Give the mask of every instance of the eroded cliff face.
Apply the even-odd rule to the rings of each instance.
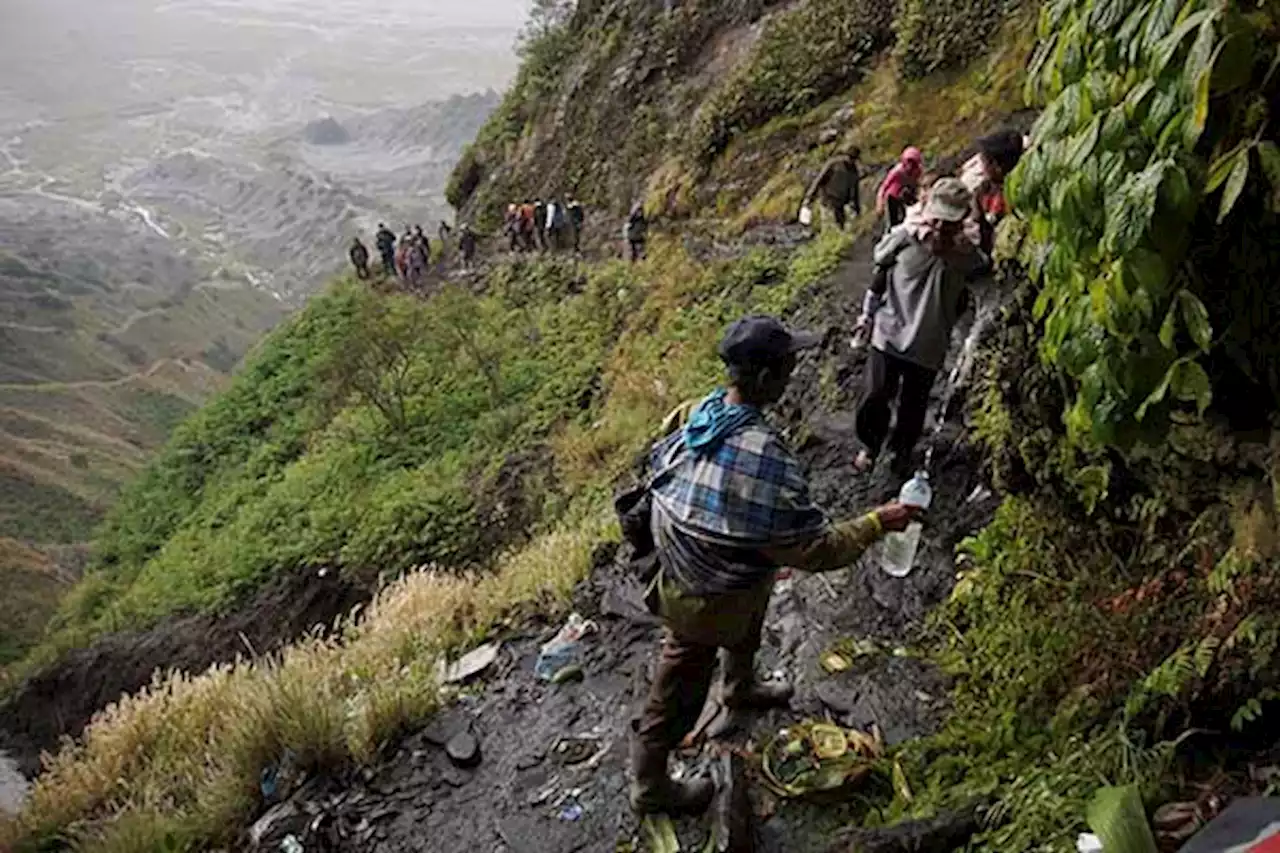
[[[976,4],[942,3],[930,13],[957,26],[939,28],[912,2],[901,8],[891,0],[771,2],[613,0],[580,4],[567,22],[524,42],[524,65],[511,91],[457,167],[449,188],[449,201],[480,221],[492,222],[507,202],[570,193],[598,208],[619,212],[641,199],[652,211],[684,216],[734,213],[818,148],[817,157],[839,142],[852,142],[877,155],[891,151],[910,126],[886,127],[885,102],[930,72],[1001,54],[1000,30],[1019,18],[1027,4],[997,0]],[[970,114],[931,115],[929,124],[964,123]],[[986,87],[1001,97],[1003,83],[996,72]],[[1031,21],[1023,16],[1022,32],[1029,34]],[[949,136],[951,150],[965,136]]]

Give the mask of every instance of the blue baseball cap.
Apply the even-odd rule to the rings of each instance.
[[[776,317],[761,315],[747,317],[736,322],[729,327],[720,343],[718,350],[720,357],[726,364],[748,366],[765,365],[778,362],[790,355],[819,346],[823,337],[815,333],[789,329]]]

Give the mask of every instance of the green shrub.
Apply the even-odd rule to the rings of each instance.
[[[960,66],[986,53],[991,39],[999,30],[1006,20],[1027,4],[1026,0],[903,0],[894,24],[895,42],[894,51],[902,76],[907,79],[920,79],[937,70]]]
[[[893,0],[810,0],[782,13],[771,19],[747,61],[740,65],[704,104],[693,130],[692,147],[696,160],[705,164],[714,159],[735,136],[783,114],[800,114],[857,81],[875,54],[891,42],[894,10]]]

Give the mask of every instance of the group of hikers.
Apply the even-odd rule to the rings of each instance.
[[[784,567],[818,573],[850,566],[888,532],[904,530],[920,509],[895,501],[853,519],[834,521],[813,502],[804,468],[763,411],[782,398],[801,353],[823,345],[823,336],[791,329],[774,317],[750,316],[730,326],[718,347],[728,380],[702,400],[684,404],[667,417],[649,457],[650,475],[639,497],[617,504],[623,529],[649,582],[646,598],[666,626],[659,660],[645,707],[632,726],[630,798],[637,813],[693,814],[706,810],[714,794],[714,783],[703,777],[672,778],[668,773],[668,756],[694,730],[712,686],[719,650],[724,650],[722,704],[730,710],[787,707],[794,693],[789,683],[759,680],[754,663],[776,572]],[[873,252],[873,285],[865,296],[855,344],[869,338],[864,395],[857,416],[857,432],[864,448],[852,462],[856,472],[869,471],[887,440],[891,453],[890,471],[899,478],[909,477],[934,381],[945,360],[954,325],[967,306],[969,284],[990,272],[994,222],[1007,211],[1003,182],[1026,145],[1021,134],[1007,132],[984,138],[958,175],[927,176],[921,151],[908,147],[880,186],[875,202],[885,230]],[[849,149],[824,166],[804,202],[820,194],[842,228],[848,204],[859,214],[857,149]],[[889,436],[894,404],[898,420]]]
[[[514,252],[551,251],[561,251],[571,249],[576,253],[581,251],[581,244],[585,221],[585,210],[580,202],[570,195],[567,201],[555,199],[544,201],[539,199],[518,204],[513,202],[507,206],[504,217],[503,232],[508,238],[510,250]]]
[[[415,290],[421,288],[431,264],[433,251],[421,225],[406,228],[400,239],[384,224],[380,222],[375,237],[375,244],[380,256],[382,276],[397,278]],[[358,237],[354,237],[348,251],[348,256],[359,279],[366,280],[372,277],[370,251]],[[477,236],[469,224],[465,223],[458,228],[457,247],[464,269],[469,269],[473,264],[477,249]],[[453,229],[443,220],[437,229],[442,253],[446,251],[453,236]]]

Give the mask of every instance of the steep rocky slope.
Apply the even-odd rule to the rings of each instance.
[[[1071,850],[1101,786],[1135,784],[1149,809],[1174,801],[1205,819],[1226,796],[1267,791],[1279,673],[1274,345],[1236,306],[1272,311],[1273,252],[1260,237],[1276,226],[1277,147],[1269,120],[1280,87],[1270,53],[1280,16],[1196,0],[1061,0],[1036,11],[1003,3],[903,3],[889,22],[875,4],[603,1],[586,3],[529,44],[518,81],[453,176],[450,194],[468,216],[491,223],[509,198],[577,189],[602,243],[633,198],[644,196],[656,222],[648,261],[494,256],[462,286],[443,284],[427,299],[340,284],[273,336],[225,394],[186,423],[105,526],[96,560],[3,709],[0,721],[45,743],[117,689],[134,690],[150,647],[193,669],[209,659],[169,655],[181,624],[232,638],[238,608],[280,585],[348,584],[376,596],[332,631],[256,656],[200,674],[173,673],[105,711],[47,765],[23,814],[0,831],[24,850],[72,843],[86,851],[246,847],[254,820],[271,847],[300,839],[319,850],[635,849],[641,832],[622,806],[624,720],[645,686],[651,627],[622,599],[610,498],[668,409],[720,381],[713,345],[726,323],[747,312],[772,312],[828,332],[775,416],[811,468],[820,497],[841,511],[860,508],[893,490],[889,482],[855,478],[848,465],[861,364],[843,341],[867,278],[870,216],[847,233],[790,224],[811,169],[840,140],[861,143],[874,170],[908,142],[924,143],[933,166],[945,169],[977,133],[1021,120],[1023,83],[1037,111],[1032,149],[1008,184],[1015,214],[1002,229],[999,286],[980,294],[977,327],[987,329],[967,393],[955,399],[933,449],[941,496],[919,572],[898,583],[865,566],[830,586],[804,577],[782,592],[770,621],[766,658],[799,676],[802,696],[791,713],[753,721],[730,751],[754,771],[767,737],[819,714],[884,728],[894,742],[852,799],[820,810],[752,788],[735,813],[758,828],[762,849]],[[607,620],[583,657],[583,683],[547,686],[528,672],[536,647],[573,607]],[[510,641],[478,685],[442,689],[439,666],[489,638]],[[42,688],[75,681],[87,660],[100,678],[67,719],[39,725]],[[439,743],[459,726],[482,736],[485,759],[474,774],[444,764]],[[842,674],[815,665],[828,640],[852,660]],[[1218,64],[1225,47],[1246,48],[1247,62]],[[706,826],[689,821],[679,831],[700,846]]]

